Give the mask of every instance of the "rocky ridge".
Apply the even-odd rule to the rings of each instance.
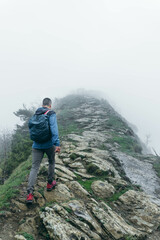
[[[20,239],[31,239],[78,240],[112,240],[160,239],[160,235],[158,230],[160,226],[159,190],[158,185],[159,180],[151,166],[154,160],[153,156],[144,155],[140,153],[139,141],[130,128],[124,125],[119,129],[114,126],[106,127],[110,114],[113,110],[109,105],[105,106],[93,98],[89,97],[84,97],[77,107],[72,108],[69,115],[83,132],[71,133],[64,136],[62,143],[62,150],[60,154],[56,156],[56,169],[55,169],[57,184],[56,188],[51,192],[46,192],[46,181],[48,165],[47,159],[43,158],[34,194],[34,204],[31,206],[26,206],[25,202],[27,181],[21,184],[20,189],[20,196],[12,200],[10,211],[5,210],[0,214],[3,220],[0,224],[1,229],[0,236],[1,240]],[[120,136],[131,136],[136,144],[132,147],[135,151],[135,157],[131,156],[128,152],[122,152],[120,144],[112,141],[116,133]],[[145,184],[145,178],[141,171],[138,176],[135,166],[141,166],[141,170],[147,171],[145,166],[151,169],[150,175],[153,180],[150,187],[149,182]],[[132,161],[133,166],[130,166]]]

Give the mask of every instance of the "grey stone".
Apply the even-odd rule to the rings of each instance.
[[[103,181],[97,180],[99,181],[94,181],[91,186],[92,190],[93,190],[94,194],[100,197],[105,198],[111,197],[115,192],[116,191],[113,185],[109,184],[107,181]]]
[[[60,170],[71,177],[74,178],[76,177],[74,173],[67,168],[58,164],[56,164],[55,167],[56,169]]]
[[[84,233],[79,230],[68,222],[67,223],[67,218],[64,218],[58,215],[55,211],[53,213],[53,209],[47,207],[44,212],[41,213],[40,216],[41,217],[46,228],[50,236],[50,238],[57,240],[69,240],[73,238],[73,237],[78,240],[84,239],[85,240],[89,240],[90,238]]]
[[[52,201],[62,202],[70,199],[74,197],[74,195],[71,191],[70,193],[70,189],[64,184],[61,184],[61,183],[57,185],[55,189],[50,192],[44,191],[44,195],[47,202],[54,202]]]
[[[69,188],[74,194],[76,196],[81,198],[85,198],[90,195],[77,181],[69,181],[71,182],[67,182],[66,184]]]
[[[106,231],[110,233],[113,238],[118,239],[122,238],[127,235],[134,236],[142,236],[143,234],[138,230],[131,226],[126,223],[124,219],[110,208],[110,207],[103,203],[100,207],[96,205],[92,207],[92,212],[95,216],[100,222],[106,230]]]
[[[133,190],[129,190],[119,198],[118,204],[118,208],[122,211],[125,216],[125,218],[133,224],[136,225],[139,230],[150,233],[154,231],[153,230],[159,226],[160,218],[160,208],[155,204],[151,202],[149,198],[146,194],[142,192],[138,192]]]

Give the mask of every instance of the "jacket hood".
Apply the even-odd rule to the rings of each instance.
[[[41,107],[37,109],[35,113],[37,115],[44,114],[47,110],[51,110],[46,107]]]

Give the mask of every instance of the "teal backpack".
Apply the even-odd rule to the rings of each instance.
[[[51,111],[49,110],[48,109],[45,113],[41,114],[34,114],[30,119],[28,124],[30,135],[31,140],[32,140],[38,143],[43,143],[49,141],[51,138],[51,134],[49,122],[49,116],[46,114]]]

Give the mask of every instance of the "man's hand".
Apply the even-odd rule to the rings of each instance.
[[[55,152],[61,153],[60,152],[60,147],[58,146],[56,146]]]

